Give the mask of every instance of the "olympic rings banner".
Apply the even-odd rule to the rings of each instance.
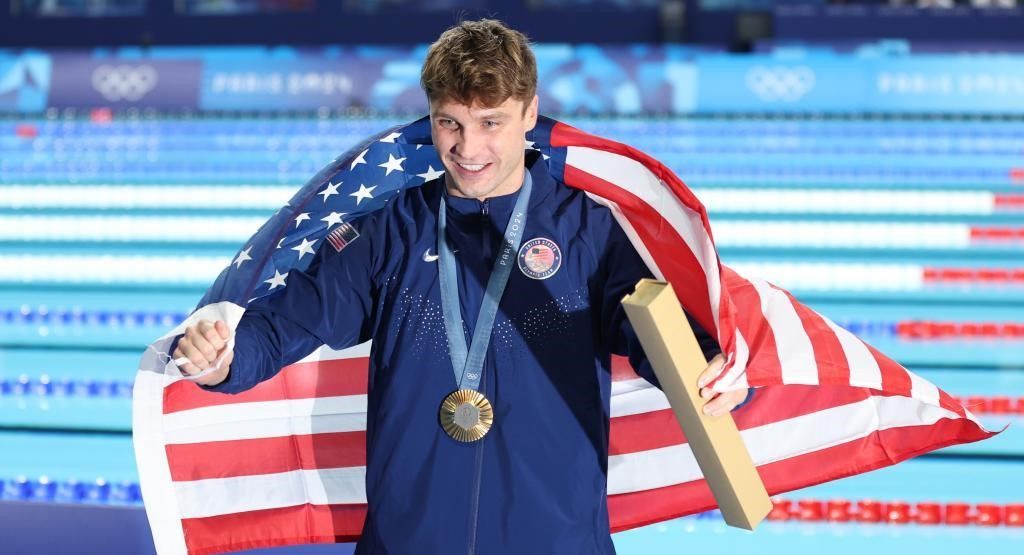
[[[91,56],[87,53],[61,53],[52,55],[52,73],[48,107],[59,108],[87,108],[99,106],[122,107],[141,107],[165,110],[198,108],[198,94],[203,65],[199,59],[171,59]]]
[[[961,55],[953,54],[871,53],[870,49],[848,52],[786,47],[759,54],[734,54],[681,46],[608,46],[536,45],[541,103],[546,113],[614,115],[677,115],[731,113],[911,113],[1024,114],[1024,54]],[[91,52],[0,52],[0,112],[38,112],[46,109],[106,107],[169,110],[273,111],[284,110],[362,110],[389,113],[423,113],[426,104],[417,79],[426,47],[328,47],[313,49],[247,47],[208,47],[99,50]]]

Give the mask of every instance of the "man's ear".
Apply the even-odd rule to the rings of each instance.
[[[536,124],[538,116],[538,109],[539,99],[538,95],[534,95],[534,96],[526,108],[525,118],[527,119],[526,128],[527,132],[533,130]]]

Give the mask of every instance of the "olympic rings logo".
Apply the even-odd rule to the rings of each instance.
[[[793,67],[771,67],[757,66],[750,69],[746,75],[746,84],[748,88],[764,101],[773,102],[795,102],[812,90],[815,84],[815,74],[811,69],[805,66]]]
[[[154,88],[158,79],[157,71],[149,65],[140,65],[136,66],[126,65],[113,66],[109,65],[101,65],[94,70],[91,80],[94,88],[108,101],[138,101]]]

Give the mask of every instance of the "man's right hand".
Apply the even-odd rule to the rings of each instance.
[[[225,353],[227,343],[231,336],[231,331],[225,322],[221,320],[214,322],[206,320],[200,320],[196,325],[187,327],[185,334],[181,337],[173,354],[175,360],[186,356],[189,361],[178,365],[187,375],[194,375],[200,373],[204,369],[212,367],[220,356],[225,355],[220,368],[213,372],[195,380],[198,384],[210,386],[216,385],[222,382],[228,377],[229,367],[233,359],[233,350],[227,349]]]

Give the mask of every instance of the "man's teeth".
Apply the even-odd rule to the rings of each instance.
[[[480,171],[484,168],[486,164],[465,164],[459,163],[460,167],[469,171],[474,172]]]

